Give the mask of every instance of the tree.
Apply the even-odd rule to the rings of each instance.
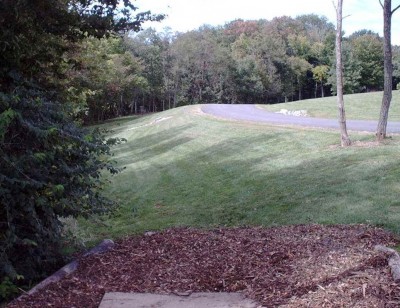
[[[23,276],[22,284],[27,285],[44,277],[62,262],[61,218],[69,216],[85,216],[110,210],[110,203],[101,196],[102,181],[100,176],[102,168],[114,173],[118,171],[107,158],[110,153],[110,146],[120,140],[105,140],[101,133],[82,128],[72,117],[74,113],[65,79],[69,66],[79,70],[80,63],[68,56],[78,49],[82,39],[89,37],[108,37],[115,31],[138,30],[145,19],[153,19],[151,13],[131,15],[135,8],[129,1],[109,0],[52,0],[22,1],[2,0],[0,4],[0,102],[0,285],[7,279],[14,280]]]
[[[101,197],[100,193],[103,182],[100,177],[100,170],[107,169],[114,173],[119,171],[102,156],[109,154],[111,143],[118,140],[105,141],[100,132],[91,132],[76,125],[67,114],[68,108],[64,108],[48,93],[38,88],[21,86],[12,94],[0,93],[0,158],[0,205],[0,244],[0,277],[2,281],[5,276],[15,279],[23,275],[25,283],[44,277],[63,261],[60,254],[62,225],[59,218],[70,216],[88,216],[94,213],[101,213],[110,209],[110,203]]]
[[[308,61],[311,56],[311,45],[309,39],[304,35],[300,34],[298,35],[292,34],[288,36],[288,44],[290,51],[291,56],[288,57],[288,63],[292,73],[296,80],[298,88],[298,99],[300,100],[303,98],[302,93],[303,83],[307,76],[307,72],[311,70],[312,66]]]
[[[351,141],[349,137],[347,132],[345,112],[344,104],[343,91],[343,76],[342,53],[342,23],[343,19],[342,14],[342,10],[343,0],[338,0],[336,8],[337,21],[336,38],[336,67],[337,89],[337,99],[339,119],[339,123],[341,135],[341,146],[347,146],[351,145]]]
[[[359,60],[356,56],[352,48],[352,46],[348,40],[344,40],[342,43],[342,52],[343,78],[343,94],[351,94],[358,93],[362,91],[361,82],[362,84],[361,75],[362,66]],[[335,95],[337,94],[337,85],[336,64],[334,64],[329,71],[329,75],[327,83],[332,84],[332,94]]]
[[[382,90],[383,84],[383,47],[382,40],[378,34],[368,32],[365,34],[358,34],[356,31],[349,39],[354,57],[359,64],[361,69],[360,72],[360,86],[363,91],[373,91]]]
[[[80,50],[72,55],[77,63],[79,63],[80,69],[78,70],[71,68],[67,71],[68,78],[67,85],[67,92],[71,95],[70,99],[75,104],[78,114],[76,115],[86,123],[94,123],[118,116],[126,115],[136,110],[137,112],[137,95],[149,86],[147,80],[143,75],[143,66],[140,59],[127,50],[123,38],[119,37],[111,36],[103,39],[89,38],[85,39],[80,45]]]
[[[377,127],[376,137],[378,141],[382,141],[386,137],[386,133],[389,110],[392,97],[393,77],[392,55],[391,36],[391,19],[393,14],[396,10],[400,8],[400,5],[392,10],[391,5],[391,0],[384,0],[383,4],[381,0],[379,0],[383,10],[384,20],[384,91],[383,95],[381,108],[380,115]]]
[[[288,60],[289,66],[296,80],[298,87],[298,99],[301,100],[302,98],[302,90],[303,80],[306,76],[306,73],[312,68],[310,63],[304,59],[300,57],[295,57],[293,56],[288,58]]]
[[[315,97],[317,97],[317,94],[318,82],[320,83],[321,91],[321,97],[324,97],[324,83],[327,79],[328,74],[329,70],[329,66],[325,65],[319,65],[313,68],[312,69],[313,77],[316,82],[315,93]]]
[[[400,46],[394,46],[393,51],[392,49],[393,55],[393,75],[394,83],[392,84],[396,85],[396,89],[399,90],[400,90]]]
[[[279,51],[282,51],[282,47],[272,34],[265,33],[257,33],[248,38],[244,33],[231,45],[232,51],[232,56],[235,62],[237,92],[238,100],[244,103],[264,103],[268,101],[268,98],[276,97],[280,90],[280,85],[279,76],[275,65]]]
[[[317,42],[321,43],[325,41],[328,36],[335,32],[335,28],[333,24],[327,20],[327,18],[323,16],[319,16],[315,14],[309,14],[305,15],[301,15],[296,18],[304,27],[305,33],[309,38],[311,43],[315,43]]]

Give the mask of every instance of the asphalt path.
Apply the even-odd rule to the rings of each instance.
[[[201,107],[202,111],[207,114],[233,120],[237,120],[266,123],[280,125],[293,125],[297,126],[321,128],[335,129],[339,129],[338,119],[333,119],[317,118],[286,115],[267,111],[250,104],[206,104]],[[375,132],[377,127],[377,121],[357,120],[346,120],[348,130],[357,131]],[[388,122],[387,133],[400,133],[400,122]]]

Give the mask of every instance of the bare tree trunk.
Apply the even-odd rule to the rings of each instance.
[[[123,97],[123,96],[122,92],[120,96],[120,101],[117,107],[117,117],[120,117],[122,114]]]
[[[302,100],[302,88],[300,80],[300,76],[297,77],[298,87],[298,92],[299,90],[298,97],[299,101]]]
[[[318,85],[318,81],[317,80],[315,84],[314,97],[317,98]]]
[[[176,108],[177,104],[177,95],[176,91],[177,91],[176,89],[174,93],[173,104],[173,108]]]
[[[388,117],[390,105],[392,98],[392,79],[393,73],[392,58],[391,35],[391,19],[393,14],[400,6],[396,7],[392,12],[391,5],[391,0],[385,0],[383,5],[381,0],[379,1],[383,9],[384,21],[384,93],[383,93],[381,109],[376,133],[376,137],[378,141],[382,141],[386,137],[386,133]]]
[[[338,108],[339,122],[341,137],[341,146],[347,146],[351,145],[351,141],[349,137],[347,132],[345,112],[344,104],[343,91],[343,75],[342,52],[342,21],[343,19],[342,14],[342,10],[343,0],[338,0],[336,10],[337,19],[336,46],[336,66],[337,88],[337,100]]]

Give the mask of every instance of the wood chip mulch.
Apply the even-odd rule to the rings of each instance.
[[[143,292],[185,295],[195,292],[242,292],[248,297],[260,303],[261,307],[400,307],[400,286],[393,282],[385,256],[373,249],[376,244],[391,246],[397,245],[398,241],[390,233],[378,228],[363,225],[341,226],[300,225],[274,228],[243,228],[204,230],[186,228],[172,229],[157,233],[123,239],[117,242],[113,249],[103,254],[84,257],[80,258],[78,270],[58,282],[54,283],[34,294],[11,303],[6,307],[98,307],[105,292]]]

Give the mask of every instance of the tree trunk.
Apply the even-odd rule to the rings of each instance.
[[[300,78],[300,77],[299,75],[297,79],[298,85],[298,92],[299,90],[298,97],[299,101],[302,100],[302,88]]]
[[[391,0],[385,0],[383,5],[384,19],[384,91],[382,101],[381,110],[376,133],[376,137],[378,141],[382,141],[386,137],[386,133],[389,110],[392,97],[392,77],[393,73],[392,60],[391,35],[391,18],[394,11],[391,10]]]
[[[120,101],[118,105],[117,112],[117,117],[118,117],[122,116],[122,112],[123,100],[123,94],[121,93],[120,97]]]
[[[321,82],[321,97],[324,98],[324,85],[322,79]]]
[[[202,88],[203,87],[199,86],[199,102],[197,103],[201,104],[202,100]]]
[[[338,110],[339,122],[341,137],[341,146],[347,146],[351,145],[351,141],[349,137],[347,132],[345,112],[344,104],[343,91],[343,75],[342,52],[342,10],[343,0],[338,0],[338,4],[336,8],[337,12],[337,16],[336,49],[336,66],[337,88],[337,98]]]
[[[315,86],[314,94],[314,98],[317,98],[318,85],[318,81],[316,81]]]
[[[177,94],[175,89],[173,100],[173,108],[176,108],[177,104]]]

